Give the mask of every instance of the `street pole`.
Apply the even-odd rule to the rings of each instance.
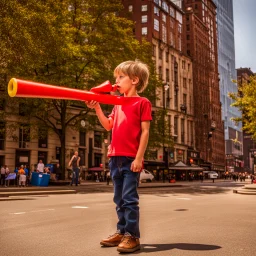
[[[165,140],[165,119],[166,103],[166,92],[169,88],[168,82],[167,84],[163,85],[163,107],[164,111],[163,116],[163,159],[165,163],[165,168],[169,168],[168,167],[168,157],[166,160],[165,155],[165,142],[164,144]],[[165,181],[165,169],[163,171],[163,184]]]

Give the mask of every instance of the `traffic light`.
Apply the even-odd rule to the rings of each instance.
[[[100,165],[101,169],[103,166],[102,162]]]

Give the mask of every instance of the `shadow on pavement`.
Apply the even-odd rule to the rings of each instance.
[[[215,245],[198,244],[182,243],[177,243],[173,244],[141,244],[141,250],[133,253],[133,254],[146,253],[151,253],[155,252],[166,251],[174,249],[192,251],[207,251],[216,250],[222,248],[222,247]]]
[[[216,188],[192,188],[186,187],[188,188],[174,188],[176,189],[168,188],[156,188],[149,190],[139,190],[139,194],[153,194],[156,196],[163,197],[167,197],[166,195],[170,194],[175,195],[185,194],[198,195],[198,196],[206,194],[225,194],[230,192],[230,189]],[[164,196],[162,195],[165,194]]]

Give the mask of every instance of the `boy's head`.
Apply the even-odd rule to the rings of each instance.
[[[114,71],[114,76],[116,76],[121,73],[125,74],[123,75],[128,75],[130,79],[134,79],[136,77],[140,80],[136,86],[136,88],[138,92],[142,92],[147,86],[149,77],[149,70],[147,65],[138,60],[134,60],[136,61],[127,61],[123,62],[116,67]]]

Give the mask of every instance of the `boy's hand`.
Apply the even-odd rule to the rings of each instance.
[[[92,101],[94,100],[90,101],[85,101],[85,105],[86,104],[88,108],[95,109],[99,108],[100,105],[99,104],[97,101]]]
[[[132,163],[131,166],[131,171],[136,172],[140,172],[142,168],[142,161],[140,160],[135,159]]]

